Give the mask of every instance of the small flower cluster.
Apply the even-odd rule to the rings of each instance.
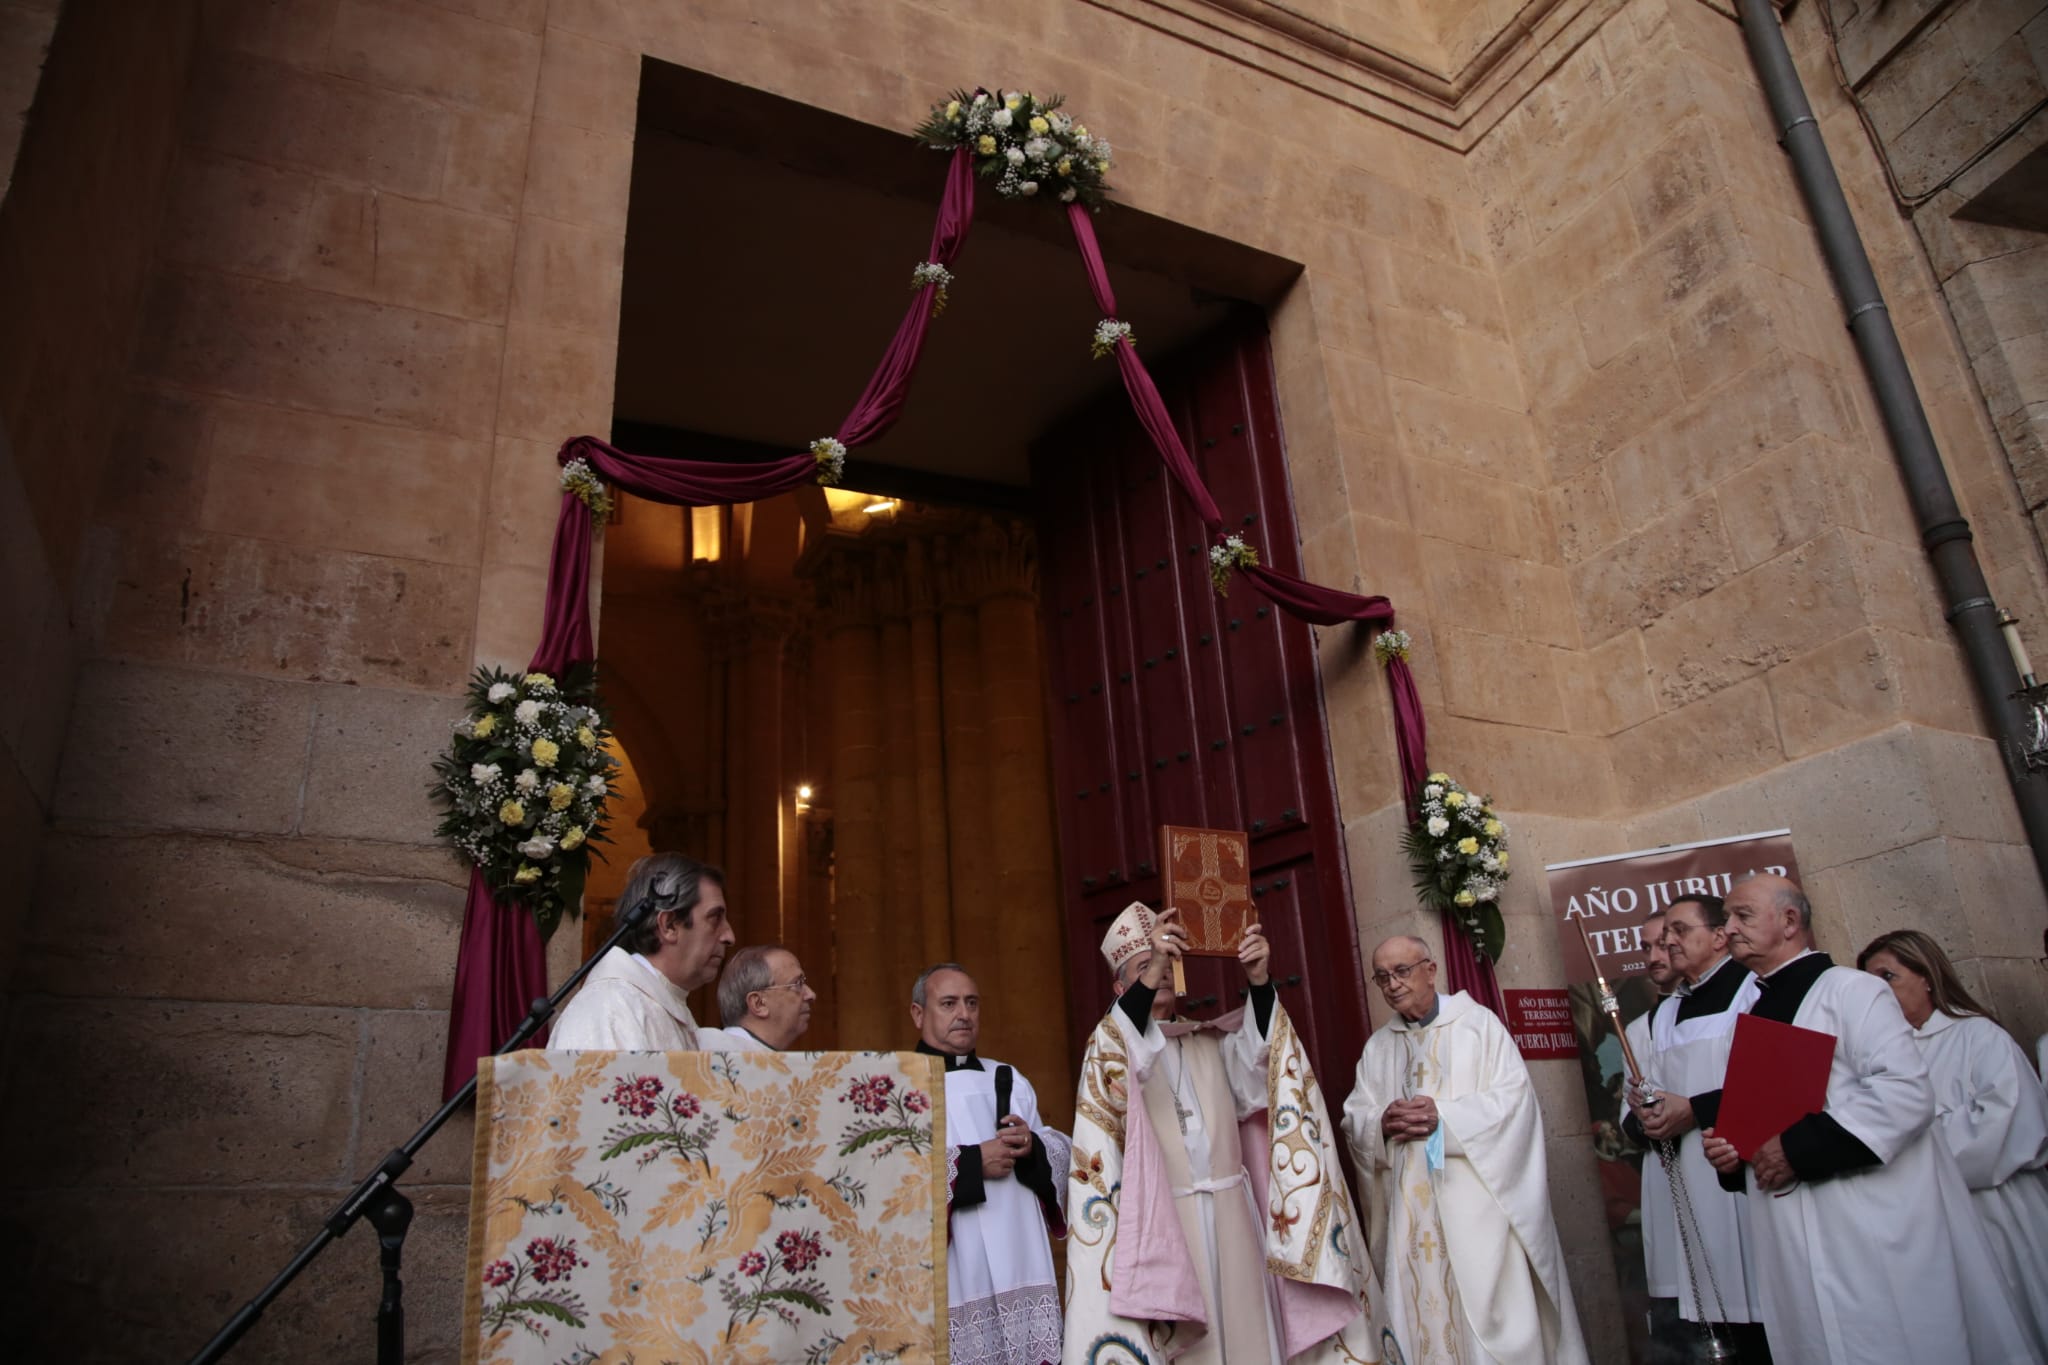
[[[1385,667],[1397,660],[1407,660],[1413,644],[1409,633],[1403,630],[1385,630],[1376,635],[1373,641],[1373,652],[1381,666]]]
[[[1130,323],[1104,317],[1095,327],[1091,348],[1091,358],[1100,359],[1112,354],[1118,345],[1134,341],[1133,329]]]
[[[855,1082],[841,1098],[866,1114],[879,1115],[887,1111],[894,1088],[894,1080],[887,1075],[874,1075]]]
[[[935,262],[923,262],[914,267],[911,288],[916,290],[935,285],[930,316],[935,318],[943,314],[948,302],[948,291],[955,278],[946,266]]]
[[[806,1232],[787,1230],[777,1235],[776,1248],[784,1270],[794,1274],[809,1270],[822,1257],[829,1257],[832,1253],[823,1247],[820,1235],[816,1231]]]
[[[1095,208],[1105,202],[1109,192],[1106,180],[1114,156],[1111,145],[1061,111],[1062,96],[1040,98],[1027,91],[1008,91],[999,96],[980,89],[955,91],[945,103],[935,106],[913,135],[926,146],[947,152],[965,146],[974,155],[979,176],[996,178],[999,196],[1028,199],[1044,193],[1064,203],[1081,202]]]
[[[826,486],[836,486],[843,475],[848,448],[834,437],[821,437],[811,443],[810,451],[818,466],[817,483]]]
[[[658,1078],[650,1076],[631,1076],[618,1079],[612,1092],[601,1099],[602,1103],[616,1105],[622,1112],[634,1117],[646,1118],[656,1110],[663,1085]]]
[[[589,1262],[578,1254],[575,1238],[535,1238],[527,1245],[526,1252],[533,1279],[539,1283],[551,1283],[569,1276],[576,1268],[589,1266]]]
[[[1485,797],[1469,792],[1442,772],[1430,773],[1419,795],[1416,818],[1404,840],[1420,898],[1427,907],[1451,912],[1490,959],[1497,960],[1504,943],[1504,926],[1497,902],[1509,873],[1508,832]]]
[[[1209,552],[1210,576],[1218,596],[1227,596],[1231,573],[1258,565],[1260,561],[1257,550],[1234,533],[1225,538],[1222,542],[1211,547]]]
[[[759,1277],[767,1270],[769,1262],[767,1257],[758,1250],[750,1250],[740,1258],[738,1269],[741,1274],[751,1277]]]
[[[587,461],[579,457],[565,463],[561,471],[560,486],[563,491],[574,495],[585,504],[595,522],[603,522],[615,508],[611,494]]]
[[[562,683],[542,672],[514,675],[493,669],[479,669],[471,684],[469,715],[457,725],[450,748],[435,761],[435,797],[446,809],[437,833],[482,869],[493,892],[524,901],[533,909],[544,936],[552,933],[562,914],[578,912],[592,843],[603,842],[615,760],[605,749],[610,731],[587,664]]]

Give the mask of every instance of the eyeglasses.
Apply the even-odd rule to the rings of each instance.
[[[1426,965],[1430,965],[1430,960],[1425,958],[1416,962],[1396,966],[1387,971],[1374,972],[1370,978],[1375,986],[1384,989],[1397,979],[1405,982],[1413,972]]]
[[[800,993],[807,988],[807,976],[800,975],[790,982],[773,983],[757,989],[764,991],[779,989],[793,989]]]

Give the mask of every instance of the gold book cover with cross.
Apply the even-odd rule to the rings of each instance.
[[[1184,951],[1190,955],[1236,958],[1245,932],[1258,918],[1250,887],[1249,835],[1244,832],[1167,825],[1160,828],[1161,909],[1179,909],[1187,935]]]

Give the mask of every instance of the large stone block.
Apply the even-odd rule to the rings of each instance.
[[[164,538],[131,536],[121,545],[113,569],[103,638],[108,652],[138,659],[225,668],[283,678],[392,685],[450,692],[466,677],[478,580],[476,569],[417,560],[326,551],[234,536],[193,533]]]
[[[1326,347],[1324,357],[1332,414],[1338,429],[1369,434],[1380,440],[1390,425],[1387,375],[1372,356]]]
[[[1715,284],[1746,259],[1742,238],[1731,211],[1720,203],[1712,203],[1645,244],[1630,266],[1580,298],[1575,304],[1589,360],[1599,366],[1620,353],[1646,332],[1664,325],[1671,313]]]
[[[1425,540],[1424,565],[1429,581],[1430,597],[1439,619],[1456,620],[1474,629],[1575,649],[1580,643],[1565,572],[1557,567]]]
[[[228,156],[310,172],[408,195],[431,197],[440,189],[449,143],[450,110],[437,101],[401,95],[343,79],[240,58],[216,57],[191,81],[183,132],[188,145]]]
[[[1574,564],[1609,547],[1622,538],[1625,529],[1603,469],[1597,465],[1583,470],[1555,486],[1549,493],[1553,508],[1552,519],[1558,530],[1561,554],[1565,565]]]
[[[1544,729],[1564,730],[1564,703],[1560,696],[1552,648],[1522,640],[1448,627],[1437,632],[1449,709],[1455,715]]]
[[[1775,765],[1781,756],[1769,695],[1760,679],[1732,685],[1701,700],[1666,711],[1615,736],[1612,757],[1620,799],[1629,809],[1653,808],[1734,782]]]
[[[1634,257],[1639,243],[1625,188],[1617,185],[1593,198],[1556,235],[1501,272],[1500,289],[1509,316],[1519,329],[1549,311],[1564,309],[1616,267]]]
[[[1866,624],[1865,606],[1841,532],[1833,532],[1741,575],[1703,596],[1676,606],[1643,630],[1652,676],[1664,707],[1676,708],[1789,660],[1820,642],[1831,641]]]
[[[1969,955],[1973,939],[1951,858],[1951,841],[1935,837],[1804,875],[1815,906],[1815,928],[1820,947],[1841,964],[1853,965],[1856,956],[1877,934],[1908,927],[1923,929],[1955,956]],[[1800,843],[1800,829],[1793,827],[1795,849]]]
[[[1911,731],[1927,790],[1943,834],[2023,846],[2026,840],[2015,800],[1993,739],[1918,726]]]
[[[1876,632],[1888,656],[1902,695],[1901,718],[1949,731],[1977,735],[1988,734],[1991,728],[1978,704],[1976,687],[1955,641],[1935,640],[1891,629]]]
[[[503,322],[509,293],[514,236],[513,223],[503,218],[349,186],[323,185],[316,191],[307,217],[306,244],[295,278],[314,287],[378,302],[491,323]]]
[[[519,113],[532,108],[543,43],[537,34],[429,5],[370,3],[365,0],[340,0],[331,40],[330,66],[339,74],[378,87],[501,112]]]
[[[1502,482],[1449,466],[1411,459],[1403,461],[1409,518],[1420,534],[1475,548],[1487,549],[1537,562],[1556,563],[1557,539],[1550,517],[1550,501],[1545,495],[1525,486]],[[1375,512],[1384,506],[1384,495],[1375,487],[1369,493]]]
[[[1553,403],[1538,401],[1533,412],[1546,439],[1553,477],[1562,480],[1621,450],[1681,403],[1683,390],[1669,341],[1661,332],[1647,336],[1626,352],[1586,376],[1572,391]],[[1636,508],[1624,508],[1624,515],[1634,524],[1640,524]]]
[[[64,820],[260,833],[287,832],[296,820],[312,701],[310,690],[298,685],[201,671],[101,661],[87,665],[80,674],[72,726],[57,787],[55,815]]]
[[[1808,874],[1915,844],[1939,834],[1939,818],[1909,727],[1900,727],[1769,771],[1762,762],[1748,765],[1758,775],[1702,797],[1699,804],[1710,837],[1785,826],[1792,829],[1802,869]]]
[[[480,493],[487,484],[491,454],[485,442],[278,408],[223,402],[211,405],[204,494],[193,525],[229,536],[261,527],[268,538],[290,544],[468,567],[479,561],[482,545]]]
[[[1569,730],[1578,734],[1611,735],[1630,728],[1655,715],[1659,706],[1648,674],[1639,631],[1625,631],[1583,652],[1558,652],[1559,674]]]
[[[1421,383],[1395,378],[1385,381],[1404,446],[1412,456],[1536,488],[1545,483],[1545,468],[1528,419],[1523,413],[1488,402],[1461,397]]]
[[[442,1010],[402,1010],[370,1012],[361,1086],[361,1103],[351,1169],[368,1170],[386,1152],[407,1140],[440,1105],[448,1015]],[[457,1113],[420,1151],[406,1179],[417,1185],[468,1185],[474,1158],[474,1106]]]
[[[1674,608],[1708,594],[1735,575],[1736,565],[1718,502],[1711,495],[1693,501],[1606,550],[1572,566],[1569,571],[1582,635],[1591,644],[1603,641],[1624,630],[1650,624]]]
[[[2027,958],[2041,956],[2044,930],[2048,930],[2048,900],[2030,849],[2022,843],[1989,842],[1972,839],[1949,838],[1947,842],[1959,900],[1969,931],[1969,948],[1959,948],[1944,941],[1944,947],[1955,957],[1967,952],[1980,956]]]
[[[440,812],[427,794],[434,777],[430,762],[446,749],[453,727],[466,713],[465,699],[359,687],[319,687],[299,832],[307,836],[383,840],[402,843],[431,843]]]
[[[1456,325],[1438,316],[1385,306],[1375,312],[1382,339],[1381,357],[1387,373],[1514,410],[1522,405],[1520,378],[1512,352],[1506,343],[1476,329]]]
[[[511,316],[520,322],[604,334],[617,332],[623,273],[623,238],[615,231],[560,223],[531,215],[521,222],[512,286]]]
[[[2048,967],[2037,953],[2021,958],[1984,958],[1958,963],[1968,981],[1981,992],[1980,997],[2031,1057],[2035,1056],[2035,1042],[2048,1028]]]
[[[289,280],[302,261],[307,212],[320,181],[312,175],[244,160],[188,151],[172,184],[160,244],[162,258],[275,280]]]
[[[524,115],[493,114],[482,110],[451,110],[440,200],[456,207],[508,217],[518,212],[526,174],[531,119]]]
[[[631,176],[633,140],[628,135],[604,133],[538,118],[532,124],[523,203],[524,212],[563,221],[620,230],[625,226]]]
[[[302,68],[317,69],[325,62],[338,0],[300,0],[282,5],[275,0],[214,0],[201,6],[203,40],[207,45],[268,58]]]
[[[1616,786],[1607,746],[1601,740],[1491,722],[1472,721],[1454,715],[1433,719],[1430,729],[1430,760],[1470,785],[1496,793],[1512,793],[1516,803],[1565,816],[1597,816],[1612,810]]]
[[[617,336],[514,323],[507,330],[503,391],[499,401],[497,435],[559,444],[571,434],[607,435],[612,417],[617,347]]]
[[[457,435],[478,435],[489,428],[505,334],[497,327],[300,288],[240,278],[168,273],[159,276],[147,307],[135,358],[138,373],[205,391]]]
[[[1886,652],[1871,629],[1860,629],[1770,669],[1766,676],[1778,722],[1781,743],[1788,758],[1801,758],[1890,726],[1898,718],[1903,694]]]
[[[42,1191],[13,1196],[2,1226],[30,1250],[23,1296],[37,1311],[20,1314],[13,1338],[27,1359],[115,1365],[196,1351],[318,1232],[346,1190],[297,1187],[215,1190]],[[380,1278],[375,1232],[365,1226],[326,1250],[263,1315],[230,1358],[302,1362],[373,1359]],[[407,1243],[404,1274],[408,1359],[418,1365],[453,1365],[458,1359],[468,1197],[466,1187],[406,1186],[417,1210]]]
[[[49,838],[37,914],[24,933],[19,989],[52,996],[264,1002],[268,1004],[433,1009],[447,1006],[467,881],[465,868],[446,849],[295,839],[222,839],[173,835],[117,836],[58,829]],[[95,929],[110,903],[135,909],[118,937]]]
[[[6,1087],[10,1111],[29,1118],[0,1134],[0,1151],[14,1170],[36,1170],[39,1187],[189,1185],[339,1181],[343,1177],[363,1023],[357,1012],[260,1005],[64,1000],[16,1006]]]

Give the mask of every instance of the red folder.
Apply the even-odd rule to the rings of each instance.
[[[1732,1143],[1745,1161],[1751,1159],[1759,1147],[1808,1114],[1823,1111],[1836,1039],[1833,1035],[1744,1014],[1736,1022],[1715,1132]]]

